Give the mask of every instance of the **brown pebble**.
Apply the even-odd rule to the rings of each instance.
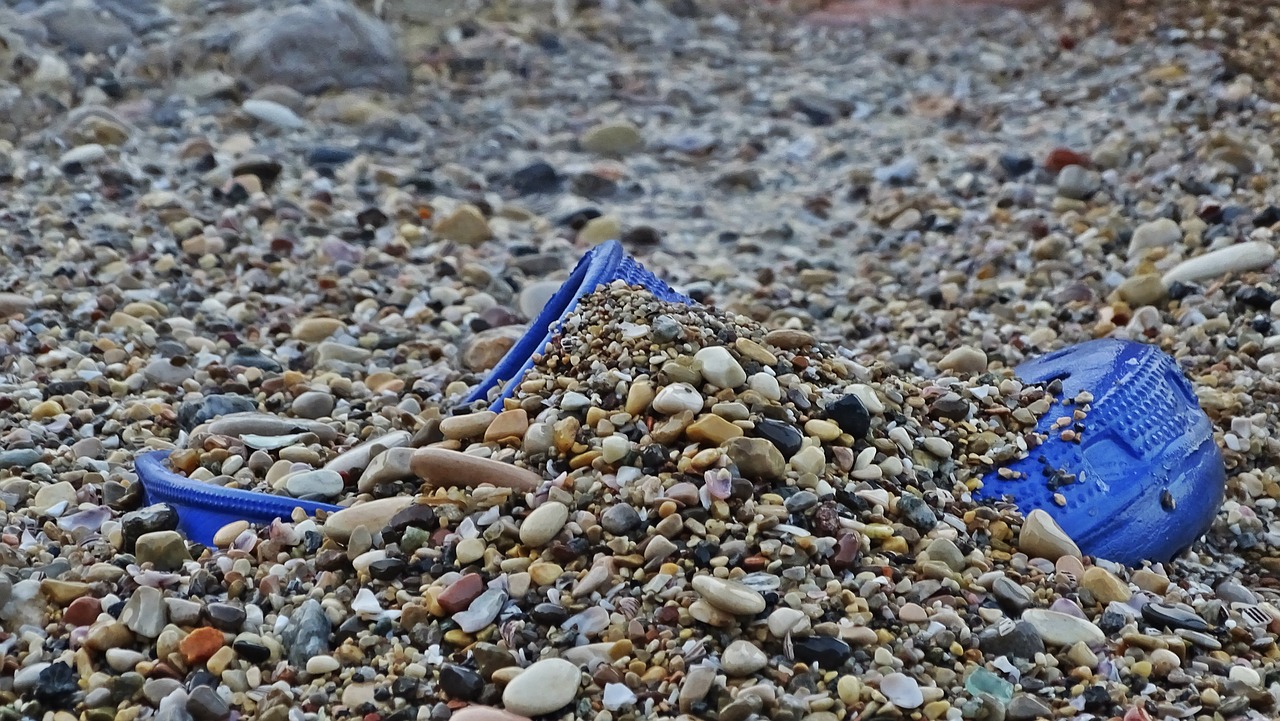
[[[768,332],[763,338],[767,345],[786,350],[808,349],[817,342],[811,333],[797,329],[777,329]]]
[[[484,441],[487,443],[491,442],[520,444],[529,427],[529,420],[527,412],[521,408],[502,412],[490,423],[484,434]]]
[[[451,614],[465,610],[477,598],[485,591],[485,580],[478,574],[472,573],[463,576],[444,590],[436,600],[442,609]]]
[[[84,626],[93,623],[101,613],[101,602],[96,598],[85,596],[74,600],[63,613],[63,622],[73,626]]]

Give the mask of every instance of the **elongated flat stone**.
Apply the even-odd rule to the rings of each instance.
[[[1277,250],[1272,244],[1264,241],[1253,241],[1226,247],[1183,261],[1165,274],[1162,279],[1167,287],[1174,282],[1192,283],[1209,279],[1222,275],[1263,269],[1270,265],[1277,258]]]
[[[226,415],[208,423],[206,430],[211,434],[238,437],[244,434],[267,436],[292,434],[300,430],[316,434],[321,443],[332,443],[337,438],[337,431],[323,423],[304,419],[288,418],[265,413],[245,412]]]
[[[414,502],[414,498],[410,496],[400,496],[363,502],[337,512],[328,517],[323,526],[324,533],[337,541],[344,542],[349,539],[356,528],[363,526],[372,533],[382,531],[394,515]]]
[[[514,465],[444,449],[426,448],[416,450],[411,461],[411,467],[415,475],[436,487],[473,487],[487,483],[499,487],[509,488],[523,492],[532,491],[541,483],[541,476],[534,472]]]

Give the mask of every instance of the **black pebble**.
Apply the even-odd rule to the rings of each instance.
[[[870,414],[860,400],[855,395],[847,395],[829,404],[825,410],[827,417],[838,425],[845,432],[858,439],[865,438],[870,429]]]
[[[799,639],[793,639],[794,656],[796,660],[809,664],[817,664],[825,671],[839,670],[851,657],[852,651],[847,643],[836,638],[828,636],[810,636]]]
[[[793,425],[773,420],[760,420],[755,426],[755,434],[759,437],[769,441],[781,452],[785,459],[789,459],[802,449],[803,435]]]
[[[1235,295],[1236,302],[1253,309],[1260,310],[1269,310],[1280,296],[1257,286],[1242,287]]]
[[[558,625],[568,619],[568,612],[562,607],[557,604],[549,603],[541,603],[534,607],[530,613],[531,618],[536,622],[547,626]]]
[[[448,696],[462,700],[473,700],[480,694],[484,686],[484,682],[478,673],[465,667],[452,664],[446,664],[440,667],[439,678],[440,687]]]
[[[1268,207],[1253,218],[1253,225],[1256,227],[1268,227],[1280,222],[1280,207],[1272,205]]]
[[[555,168],[545,162],[538,161],[517,171],[512,175],[510,183],[514,190],[522,195],[559,192],[562,184],[562,178]]]
[[[1180,628],[1200,632],[1208,632],[1212,630],[1208,623],[1194,613],[1159,603],[1148,603],[1142,607],[1141,611],[1144,621],[1155,627],[1175,629]]]
[[[246,641],[235,641],[232,645],[233,650],[241,657],[253,663],[262,663],[266,661],[270,658],[270,650],[264,646]]]
[[[1029,155],[1018,153],[1004,153],[999,158],[999,165],[1009,177],[1016,178],[1031,172],[1034,168],[1034,161]]]
[[[74,694],[79,690],[78,677],[71,666],[62,662],[50,665],[40,672],[38,685],[35,694],[37,699],[47,705],[59,708],[70,706],[74,700]]]
[[[354,152],[346,149],[330,146],[315,146],[307,153],[306,160],[307,164],[313,167],[318,166],[340,166],[354,158]]]
[[[377,580],[384,581],[391,581],[400,577],[404,572],[406,565],[403,560],[396,558],[387,558],[372,562],[368,568],[371,577]]]

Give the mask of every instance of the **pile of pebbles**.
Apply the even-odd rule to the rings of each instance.
[[[1000,12],[827,31],[776,20],[777,6],[730,2],[529,3],[440,20],[433,3],[273,3],[256,15],[242,3],[14,1],[0,15],[0,542],[0,717],[96,721],[352,718],[493,721],[524,718],[903,719],[1269,719],[1277,716],[1280,615],[1280,444],[1271,427],[1280,401],[1274,127],[1268,80],[1222,58],[1225,41],[1252,35],[1196,17],[1153,34],[1111,35],[1104,14],[1078,1],[1055,13]],[[1022,387],[1010,370],[1027,358],[1103,335],[1158,343],[1190,376],[1228,463],[1228,498],[1207,537],[1174,562],[1129,568],[1082,555],[1046,515],[972,504],[968,495],[988,468],[1033,446],[1037,406],[1054,388]],[[499,414],[458,402],[511,345],[587,247],[612,237],[704,308],[669,307],[623,287],[593,296]],[[132,459],[154,449],[172,450],[175,467],[204,482],[336,502],[341,512],[219,529],[208,548],[181,536],[173,509],[145,505]]]
[[[572,709],[577,717],[674,715],[811,719],[917,714],[927,719],[1139,714],[1192,715],[1207,707],[1226,716],[1274,707],[1267,672],[1280,612],[1237,583],[1196,589],[1161,567],[1129,569],[1086,557],[1047,515],[974,504],[968,497],[988,469],[1041,443],[1032,430],[1056,389],[1022,385],[1010,372],[964,369],[919,383],[855,362],[798,329],[767,330],[744,316],[667,303],[620,283],[585,298],[500,412],[460,410],[428,425],[417,448],[407,440],[363,450],[368,468],[399,469],[387,482],[417,486],[417,495],[354,496],[345,510],[256,529],[241,521],[218,530],[211,549],[184,543],[170,508],[155,506],[125,513],[118,522],[84,509],[45,527],[44,534],[104,559],[9,587],[8,622],[33,627],[45,618],[72,629],[73,663],[33,662],[14,670],[15,691],[82,674],[87,709],[114,714],[123,692],[156,699],[158,712],[216,715],[231,707],[281,717],[329,706],[406,718],[443,715],[463,701],[462,718],[536,717]],[[206,421],[191,436],[294,449],[301,438],[332,444],[338,434],[324,423],[240,412]],[[255,689],[283,682],[288,693],[263,695]]]

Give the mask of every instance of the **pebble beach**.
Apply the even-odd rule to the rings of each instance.
[[[769,2],[189,2],[182,0],[0,1],[0,647],[0,721],[472,721],[698,719],[717,721],[1258,721],[1280,717],[1280,438],[1280,289],[1273,17],[1229,2],[981,5]],[[974,498],[995,469],[1046,442],[1035,429],[1062,386],[1019,380],[1019,362],[1108,336],[1152,344],[1174,358],[1211,421],[1227,470],[1227,495],[1208,534],[1172,561],[1134,566],[1088,555],[1044,512]],[[618,281],[584,298],[499,408],[464,399],[523,334],[585,252],[610,239],[695,304],[670,303]],[[197,484],[335,506],[338,510],[186,531],[177,508],[147,498],[134,461],[167,450],[166,467]],[[1092,395],[1079,393],[1055,430],[1066,442],[1086,426]]]

